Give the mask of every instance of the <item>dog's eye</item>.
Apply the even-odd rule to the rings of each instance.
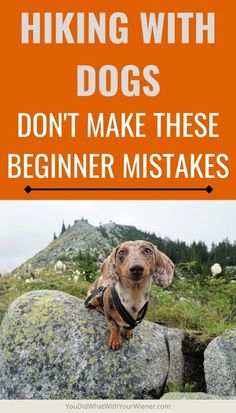
[[[147,254],[152,254],[153,253],[151,249],[149,248],[144,248],[144,252]]]
[[[123,256],[125,253],[125,251],[124,250],[120,250],[118,253],[119,256]]]

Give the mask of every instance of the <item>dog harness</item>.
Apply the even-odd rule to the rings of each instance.
[[[93,291],[86,299],[84,303],[85,307],[87,308],[91,306],[90,302],[95,296],[99,296],[98,297],[101,302],[102,305],[103,303],[103,296],[105,291],[107,287],[108,286],[102,286],[101,284],[101,286],[94,290]]]
[[[137,325],[141,323],[145,316],[148,306],[148,301],[146,302],[142,308],[139,313],[140,314],[137,320],[134,319],[126,309],[122,303],[118,294],[115,288],[115,286],[114,285],[111,289],[112,296],[115,307],[125,323],[126,324],[128,324],[128,327],[124,326],[124,328],[130,330],[134,329]],[[90,306],[90,301],[96,296],[98,296],[98,298],[101,302],[102,305],[103,303],[103,296],[107,286],[102,286],[101,284],[101,286],[93,291],[87,298],[85,302],[85,306],[88,307]]]
[[[129,313],[123,305],[117,292],[115,288],[115,286],[114,285],[111,289],[112,297],[116,308],[118,312],[122,318],[125,323],[128,324],[128,327],[124,326],[124,328],[130,330],[134,329],[137,325],[141,323],[145,316],[148,306],[148,301],[146,302],[142,308],[139,313],[140,314],[137,320],[134,319]]]

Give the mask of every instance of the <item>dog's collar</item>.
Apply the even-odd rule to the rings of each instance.
[[[112,296],[116,309],[122,318],[125,323],[129,326],[124,328],[131,330],[135,328],[137,325],[141,323],[145,316],[148,306],[148,301],[146,302],[140,311],[140,315],[136,321],[129,313],[126,309],[121,302],[120,298],[115,288],[115,286],[114,285],[111,289]]]

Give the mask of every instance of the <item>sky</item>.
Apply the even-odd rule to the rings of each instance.
[[[218,243],[227,237],[232,241],[236,241],[236,201],[0,201],[0,269],[13,269],[31,257],[44,248],[52,241],[54,232],[59,233],[64,219],[66,225],[73,224],[74,220],[84,217],[92,224],[106,223],[111,220],[119,224],[133,225],[140,229],[153,232],[162,237],[166,236],[173,240],[179,239],[189,243],[201,240],[210,246],[212,242]]]

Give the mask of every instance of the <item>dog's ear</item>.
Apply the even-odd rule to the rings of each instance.
[[[160,251],[155,247],[154,246],[155,262],[155,270],[153,276],[154,283],[158,286],[165,288],[166,287],[171,284],[173,277],[174,273],[174,269],[175,267],[173,263],[164,253]]]
[[[118,245],[117,247],[113,249],[112,253],[106,258],[101,267],[101,273],[104,278],[111,278],[117,281],[118,277],[116,263],[116,254],[119,247]]]

